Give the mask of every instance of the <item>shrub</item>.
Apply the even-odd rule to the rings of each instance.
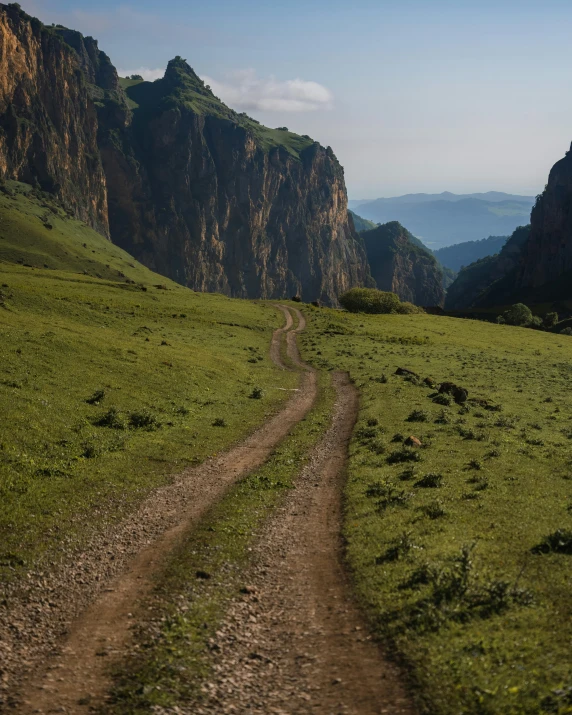
[[[410,467],[406,469],[399,475],[399,479],[403,481],[407,481],[413,479],[415,476],[415,469],[414,467]]]
[[[105,390],[101,389],[94,392],[90,397],[85,400],[87,404],[97,405],[102,401],[105,396]]]
[[[250,399],[261,399],[263,396],[263,392],[262,388],[258,387],[254,387],[249,396]]]
[[[554,532],[543,539],[537,546],[533,548],[533,553],[539,554],[554,553],[560,553],[570,555],[572,555],[572,530],[566,529],[559,529]]]
[[[506,324],[514,326],[527,326],[532,322],[533,318],[532,311],[525,305],[521,303],[517,303],[504,312],[502,316]]]
[[[379,512],[384,511],[391,506],[401,506],[405,505],[410,497],[404,490],[398,490],[393,484],[379,481],[370,484],[366,491],[366,496],[372,498],[377,498],[376,507]]]
[[[438,500],[434,500],[428,504],[424,506],[420,507],[420,511],[425,515],[431,519],[435,520],[439,518],[444,517],[446,513],[442,505],[442,502]]]
[[[401,302],[395,312],[399,314],[417,314],[426,312],[421,307],[417,306],[410,302],[404,301],[406,302]]]
[[[559,317],[557,312],[550,312],[545,315],[543,323],[544,328],[549,329],[553,328],[558,322]]]
[[[215,418],[212,424],[212,426],[219,427],[224,427],[228,426],[224,418],[218,417],[216,418]]]
[[[572,336],[572,328],[570,327],[568,327],[559,332],[562,335]]]
[[[426,422],[430,420],[430,415],[426,411],[422,410],[415,410],[411,412],[406,421],[411,422]]]
[[[380,565],[387,562],[394,562],[408,555],[416,547],[408,532],[404,532],[401,536],[396,539],[393,543],[383,554],[376,558],[376,564]]]
[[[132,412],[129,416],[129,426],[135,429],[146,429],[150,430],[158,428],[161,425],[153,414],[146,410],[143,410],[138,412]]]
[[[420,488],[438,488],[442,486],[443,478],[441,474],[429,473],[424,476],[414,484],[415,487]]]
[[[377,377],[373,378],[373,381],[383,384],[386,384],[388,381],[387,375],[383,374],[379,377]]]
[[[538,316],[533,316],[530,322],[529,324],[528,322],[528,327],[532,328],[539,329],[543,328],[543,320]]]
[[[439,393],[434,397],[432,399],[433,403],[438,404],[444,406],[450,406],[451,404],[451,398],[446,395],[446,394]]]
[[[94,421],[94,425],[102,427],[106,427],[116,429],[125,429],[125,424],[116,407],[111,407],[109,410]]]
[[[421,456],[418,451],[404,447],[400,450],[397,450],[388,455],[387,460],[388,464],[394,464],[412,461],[418,462],[421,461]]]
[[[372,288],[353,288],[340,296],[339,301],[343,308],[351,312],[356,313],[360,312],[374,314],[386,314],[399,311],[400,301],[397,295],[393,293],[380,291]]]

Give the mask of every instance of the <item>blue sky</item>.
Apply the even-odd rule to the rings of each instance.
[[[175,0],[124,2],[75,0],[20,0],[23,8],[47,22],[59,22],[94,36],[120,70],[144,70],[157,77],[171,57],[181,54],[227,103],[271,126],[286,126],[332,147],[345,169],[349,193],[352,198],[371,198],[421,191],[468,192],[494,190],[531,194],[541,192],[552,164],[564,155],[572,140],[572,4],[567,0],[506,0],[471,2],[443,0],[355,0],[351,2],[316,0],[277,2],[214,0],[198,2]]]

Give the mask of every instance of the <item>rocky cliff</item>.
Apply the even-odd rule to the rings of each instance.
[[[93,39],[61,27],[47,28],[12,5],[0,5],[0,176],[36,184],[58,195],[75,215],[89,223],[148,266],[196,290],[218,291],[241,297],[281,297],[298,294],[305,299],[336,303],[338,294],[369,279],[366,253],[348,214],[343,170],[330,148],[283,130],[271,130],[223,105],[181,57],[170,62],[164,78],[152,83],[119,80],[112,64]]]
[[[372,275],[379,289],[396,293],[402,301],[409,301],[421,306],[442,306],[444,301],[443,278],[441,269],[433,255],[408,231],[397,222],[390,222],[360,234],[364,241]]]
[[[519,290],[533,294],[540,289],[543,294],[547,293],[547,288],[552,284],[553,299],[572,297],[571,281],[572,277],[572,147],[564,158],[555,164],[550,173],[545,190],[538,198],[531,215],[531,228],[529,240],[523,252],[522,266],[517,281],[517,286]]]
[[[0,5],[0,178],[13,179],[40,186],[43,190],[56,194],[69,211],[106,235],[108,228],[106,181],[97,144],[98,119],[86,78],[79,68],[78,55],[55,31],[23,13],[17,5]]]

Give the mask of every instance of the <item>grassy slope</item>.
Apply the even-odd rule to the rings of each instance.
[[[118,517],[171,475],[240,439],[284,400],[296,377],[276,369],[267,357],[271,331],[283,320],[271,306],[214,295],[196,294],[150,272],[104,238],[74,220],[67,219],[41,195],[34,197],[24,185],[9,185],[20,192],[13,197],[0,193],[0,453],[0,577],[8,578],[46,558],[52,560],[62,545],[79,544],[98,523]],[[94,425],[111,408],[117,408],[122,429]],[[128,422],[135,412],[157,421],[162,426],[132,427]],[[254,385],[264,388],[263,400],[248,399]],[[98,405],[85,402],[99,389],[105,393]],[[225,419],[225,427],[212,426],[216,418]],[[53,226],[50,231],[38,217]]]
[[[503,713],[570,712],[572,677],[570,646],[572,634],[571,556],[563,553],[536,555],[531,550],[556,529],[572,529],[572,399],[569,392],[572,358],[572,339],[518,328],[429,316],[356,316],[325,309],[309,312],[309,331],[302,337],[304,357],[318,367],[348,369],[362,393],[360,418],[351,446],[345,528],[349,561],[354,572],[356,588],[379,634],[392,640],[398,653],[409,664],[421,700],[432,713]],[[435,391],[393,375],[398,365],[439,381],[450,380],[468,388],[470,397],[481,397],[503,408],[499,413],[474,404],[468,407],[434,405],[429,396]],[[397,434],[418,436],[425,446],[418,452],[422,461],[391,464],[387,457],[402,446],[391,439]],[[442,475],[442,486],[430,489],[417,483],[427,474]],[[414,409],[425,412],[426,422],[407,422]],[[461,549],[474,544],[468,562],[462,563]]]

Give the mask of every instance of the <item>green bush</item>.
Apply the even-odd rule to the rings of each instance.
[[[402,314],[418,314],[426,312],[421,307],[417,306],[410,302],[401,302],[399,306],[396,311],[397,313]]]
[[[508,325],[525,327],[533,321],[533,315],[531,310],[525,305],[521,303],[517,303],[504,312],[502,316],[504,318],[504,322]]]
[[[557,312],[550,312],[545,315],[544,319],[543,324],[546,329],[550,329],[554,327],[559,321],[559,317]]]
[[[360,312],[374,314],[383,314],[399,312],[401,304],[397,295],[393,293],[370,288],[353,288],[340,296],[339,301],[343,308],[353,313]]]

